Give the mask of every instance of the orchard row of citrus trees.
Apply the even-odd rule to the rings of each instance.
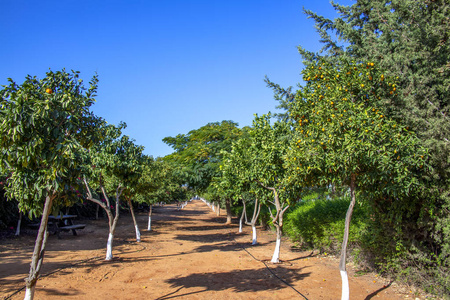
[[[175,137],[166,137],[163,141],[174,148],[174,153],[156,161],[142,154],[142,148],[121,133],[125,125],[109,125],[90,111],[97,87],[97,77],[93,78],[86,90],[76,73],[50,72],[41,80],[30,77],[20,86],[12,82],[1,91],[1,171],[7,178],[4,188],[8,197],[17,199],[21,210],[42,216],[42,225],[39,231],[27,286],[27,294],[32,296],[45,249],[47,219],[52,210],[71,205],[78,195],[103,207],[109,219],[110,231],[107,247],[107,259],[112,258],[112,243],[121,201],[153,202],[182,197],[184,191],[201,196],[224,207],[230,223],[233,208],[241,213],[240,220],[253,227],[253,243],[257,242],[255,225],[258,219],[264,220],[276,230],[277,236],[272,262],[279,262],[281,237],[286,220],[299,227],[289,228],[302,240],[323,221],[298,212],[315,202],[306,203],[312,194],[327,190],[333,195],[348,197],[348,207],[341,217],[344,221],[340,237],[340,268],[343,285],[342,298],[349,299],[346,265],[353,213],[363,206],[365,213],[363,238],[353,243],[368,254],[368,262],[441,294],[450,294],[450,226],[449,109],[450,89],[449,2],[445,1],[376,0],[372,1],[356,1],[350,8],[334,4],[341,17],[332,21],[309,11],[304,12],[314,20],[325,48],[318,54],[298,47],[304,60],[303,81],[294,92],[266,79],[268,86],[272,88],[283,112],[275,118],[270,114],[255,117],[252,126],[240,128],[232,121],[215,122]],[[303,223],[290,216],[302,216],[311,223]]]
[[[10,84],[0,91],[0,130],[1,134],[0,147],[2,186],[8,199],[17,201],[19,210],[28,213],[30,217],[41,217],[41,222],[33,254],[29,276],[26,281],[26,299],[32,299],[42,263],[48,234],[47,225],[49,215],[59,213],[63,207],[68,207],[83,199],[91,201],[104,209],[109,221],[109,235],[107,245],[106,261],[112,259],[112,243],[122,201],[129,204],[135,224],[137,241],[140,240],[139,228],[134,217],[132,201],[136,201],[149,204],[170,200],[178,196],[184,197],[172,168],[165,163],[143,154],[143,147],[136,145],[132,139],[121,133],[126,125],[122,123],[118,126],[110,125],[102,118],[94,115],[90,109],[96,95],[98,77],[94,76],[89,84],[89,88],[85,88],[77,72],[68,73],[64,71],[48,72],[45,78],[39,79],[29,76],[20,86],[10,79]]]
[[[230,221],[232,204],[242,212],[240,220],[253,227],[253,243],[257,243],[255,223],[263,210],[277,233],[277,241],[272,262],[279,261],[279,246],[284,219],[305,208],[305,200],[312,194],[325,189],[335,195],[348,197],[348,206],[342,234],[334,234],[330,239],[341,235],[340,268],[343,284],[343,299],[349,299],[348,281],[345,267],[351,220],[354,208],[365,208],[364,238],[355,242],[368,256],[366,264],[380,267],[387,272],[439,294],[449,294],[450,223],[449,146],[450,120],[448,116],[450,94],[449,3],[445,1],[358,1],[350,7],[333,4],[341,17],[332,21],[305,9],[306,14],[315,21],[325,47],[320,53],[313,53],[299,47],[305,66],[301,73],[303,81],[295,92],[266,79],[268,86],[272,88],[283,112],[274,118],[269,114],[255,117],[252,126],[238,129],[237,124],[230,121],[211,123],[188,133],[164,139],[176,151],[165,159],[185,170],[187,186],[210,201],[223,204]],[[289,228],[290,232],[296,231],[306,235],[315,229]],[[300,224],[304,227],[313,226],[290,217],[290,224]],[[250,222],[247,217],[248,206],[254,211]],[[301,240],[307,238],[294,233]]]
[[[191,132],[187,138],[179,136],[179,140],[189,140],[193,145],[178,148],[167,160],[181,161],[187,153],[195,159],[188,159],[194,179],[210,170],[208,179],[201,180],[201,185],[191,184],[197,191],[213,201],[223,201],[229,212],[227,203],[253,201],[256,214],[261,203],[269,208],[270,222],[276,229],[277,237],[272,262],[279,263],[281,237],[284,215],[289,207],[301,201],[302,196],[317,187],[333,185],[350,190],[351,202],[346,217],[344,238],[341,250],[340,268],[344,284],[344,298],[348,298],[348,280],[345,266],[350,220],[358,195],[365,195],[364,200],[375,201],[380,198],[396,198],[410,195],[420,188],[420,178],[427,169],[428,152],[420,144],[416,134],[386,115],[386,108],[380,105],[380,101],[397,97],[395,79],[385,74],[372,62],[363,63],[343,62],[337,65],[319,61],[307,66],[303,72],[306,85],[298,91],[287,109],[289,120],[274,121],[270,115],[256,116],[252,126],[239,131],[234,127],[233,143],[222,134],[232,132],[223,126],[229,122],[211,124]],[[222,131],[221,138],[205,133],[206,140],[200,142],[195,136],[200,131],[207,132]],[[251,218],[253,230],[255,236],[255,218]],[[220,152],[212,151],[221,148]],[[253,243],[257,242],[254,235]]]

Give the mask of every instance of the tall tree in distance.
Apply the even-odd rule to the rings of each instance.
[[[197,194],[201,194],[207,192],[213,177],[220,176],[220,171],[219,167],[223,158],[223,152],[231,149],[232,142],[240,137],[242,133],[238,127],[238,124],[232,121],[223,121],[208,124],[199,128],[191,131],[187,134],[180,134],[175,137],[167,137],[162,140],[176,151],[164,158],[167,161],[175,163],[181,166],[183,175],[185,173],[185,184]],[[225,205],[227,209],[227,215],[231,215],[231,199],[225,197]]]

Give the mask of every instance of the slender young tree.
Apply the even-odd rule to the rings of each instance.
[[[102,129],[105,135],[104,141],[96,146],[94,151],[89,151],[89,160],[84,169],[85,173],[83,180],[86,190],[86,199],[100,205],[105,211],[108,217],[109,231],[107,245],[106,260],[113,260],[112,247],[116,226],[119,218],[120,210],[120,203],[122,194],[126,189],[129,200],[133,193],[134,185],[137,185],[141,172],[142,167],[141,163],[143,147],[135,145],[133,141],[127,136],[122,135],[121,130],[126,127],[126,123],[121,123],[118,128],[112,125],[107,125]],[[109,196],[110,194],[114,194],[115,210]],[[140,233],[135,221],[136,236],[139,240]],[[91,190],[93,185],[96,190]]]
[[[230,192],[234,193],[234,198],[242,201],[243,208],[239,224],[239,232],[242,232],[242,227],[243,223],[252,227],[252,245],[257,245],[257,236],[256,223],[260,214],[261,202],[255,197],[255,190],[260,189],[260,186],[253,181],[249,172],[252,160],[250,151],[248,151],[251,144],[250,134],[249,136],[250,129],[246,128],[242,137],[233,143],[231,151],[224,153],[223,165],[221,165],[222,175],[221,179],[228,183]],[[247,202],[253,198],[254,200],[254,208],[251,220],[252,221],[248,222],[247,215]]]
[[[279,263],[284,212],[289,208],[291,200],[295,200],[295,194],[293,189],[286,184],[285,176],[288,176],[284,167],[284,158],[288,148],[290,129],[285,122],[276,122],[272,125],[270,122],[271,114],[260,116],[256,116],[253,122],[253,127],[250,133],[250,146],[248,149],[251,159],[248,171],[248,175],[251,181],[258,184],[272,195],[272,200],[268,200],[266,191],[256,197],[268,206],[272,205],[276,210],[269,209],[272,222],[276,229],[276,245],[271,263]],[[292,188],[298,188],[293,185]]]
[[[186,199],[186,195],[184,190],[182,187],[182,176],[178,176],[178,170],[169,163],[159,158],[154,160],[151,158],[147,158],[147,162],[144,165],[143,172],[138,184],[138,192],[136,196],[137,202],[149,205],[149,209],[147,226],[147,230],[151,232],[152,224],[152,217],[153,205],[167,203],[175,200]]]

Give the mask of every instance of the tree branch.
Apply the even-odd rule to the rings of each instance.
[[[87,182],[86,178],[84,176],[83,180],[85,184],[87,191],[87,200],[88,200],[97,204],[101,206],[105,211],[107,206],[101,201],[97,199],[93,198],[92,193]]]
[[[275,188],[266,186],[261,182],[259,180],[255,179],[254,181],[259,184],[263,187],[269,190],[273,190],[271,191],[275,192]]]

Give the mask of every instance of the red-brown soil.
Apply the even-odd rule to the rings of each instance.
[[[282,264],[270,264],[275,244],[275,235],[269,231],[258,231],[258,245],[251,246],[251,228],[245,227],[243,233],[238,233],[238,224],[224,225],[224,216],[217,217],[202,201],[192,201],[182,210],[177,210],[175,205],[154,208],[152,231],[146,231],[147,214],[138,214],[138,222],[141,226],[142,242],[136,244],[133,224],[129,215],[121,216],[114,241],[113,252],[115,259],[109,262],[104,261],[108,231],[106,220],[87,221],[86,228],[78,231],[78,236],[62,232],[62,239],[50,235],[41,276],[37,283],[35,299],[306,299],[340,299],[341,283],[338,262],[335,258],[295,251],[287,240],[283,241],[281,251]],[[7,299],[24,299],[24,279],[27,275],[34,242],[33,235],[25,235],[18,238],[1,239],[0,244],[0,296]],[[351,299],[396,299],[415,298],[411,293],[372,274],[356,276],[357,272],[349,267],[349,274]]]

